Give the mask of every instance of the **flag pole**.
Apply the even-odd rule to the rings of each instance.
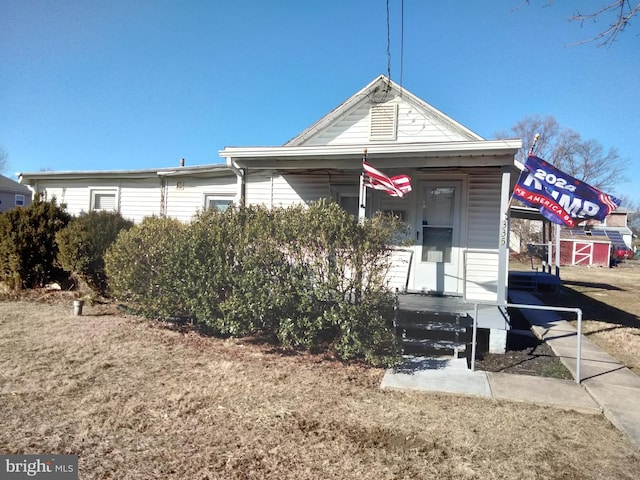
[[[536,133],[534,137],[534,139],[530,149],[529,150],[528,154],[531,155],[533,155],[535,147],[540,137],[540,133]]]
[[[358,213],[358,219],[359,223],[363,223],[366,215],[366,198],[365,175],[364,168],[361,167],[360,183],[359,200],[358,204],[359,208]],[[365,147],[362,162],[365,162],[367,158],[367,150]]]
[[[540,137],[540,133],[536,133],[532,144],[528,152],[528,155],[533,155],[535,147]],[[505,214],[508,213],[513,202],[513,191],[512,193],[507,206]],[[517,182],[518,184],[522,175],[526,170],[522,170],[524,171],[521,171]]]

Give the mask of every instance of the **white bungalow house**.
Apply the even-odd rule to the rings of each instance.
[[[389,175],[408,174],[412,179],[413,191],[403,198],[390,197],[381,191],[367,190],[367,215],[379,210],[395,212],[405,220],[410,230],[411,245],[398,253],[393,284],[408,292],[443,295],[488,304],[478,319],[479,326],[491,331],[491,351],[503,351],[509,326],[503,308],[494,307],[506,303],[508,268],[508,206],[512,188],[516,180],[514,158],[521,145],[521,140],[486,140],[383,76],[379,76],[318,121],[282,146],[246,147],[227,147],[219,152],[226,164],[169,169],[89,172],[44,172],[20,174],[20,181],[49,197],[55,196],[74,214],[98,208],[117,209],[126,217],[137,221],[147,215],[166,215],[187,220],[198,210],[215,203],[223,205],[231,201],[244,204],[262,204],[273,207],[312,202],[322,198],[331,198],[355,214],[359,206],[359,181],[365,148],[368,162]]]

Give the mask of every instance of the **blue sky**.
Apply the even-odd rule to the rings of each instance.
[[[7,174],[42,170],[134,169],[174,166],[184,156],[188,166],[221,162],[217,152],[226,146],[281,145],[317,120],[376,77],[387,72],[386,0],[109,0],[2,0],[0,7],[0,143],[9,155]],[[606,0],[562,1],[545,7],[547,0],[495,0],[405,1],[402,86],[482,136],[490,138],[529,114],[554,115],[561,124],[618,151],[629,160],[628,181],[611,192],[640,203],[640,194],[632,179],[640,174],[640,82],[639,31],[633,24],[611,48],[567,45],[590,37],[607,22],[584,26],[566,21],[577,6],[598,8]],[[401,0],[390,0],[391,79],[400,83]]]

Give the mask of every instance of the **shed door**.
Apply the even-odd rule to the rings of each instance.
[[[416,246],[414,284],[414,290],[439,293],[459,293],[460,238],[461,210],[461,181],[430,181],[420,183],[418,191],[418,200],[416,234]]]
[[[593,262],[593,243],[589,242],[582,243],[580,242],[574,242],[574,252],[573,265],[591,265]]]

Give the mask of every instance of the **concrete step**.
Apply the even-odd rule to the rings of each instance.
[[[405,352],[419,352],[426,355],[437,356],[453,355],[454,357],[459,358],[460,354],[466,351],[467,347],[466,343],[457,341],[449,340],[420,339],[412,338],[404,338],[401,340],[404,348]]]
[[[397,329],[410,330],[433,331],[454,332],[463,333],[467,331],[468,326],[458,325],[453,322],[430,321],[422,322],[401,321],[396,324]]]

